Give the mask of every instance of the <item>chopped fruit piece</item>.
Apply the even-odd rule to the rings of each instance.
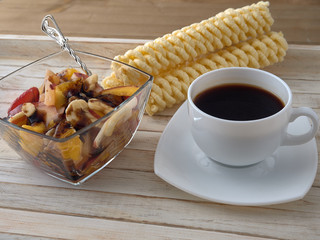
[[[80,99],[79,100],[75,100],[70,103],[69,104],[65,112],[66,114],[66,120],[76,129],[80,129],[88,125],[97,120],[89,111],[88,103],[84,100]]]
[[[68,68],[66,72],[66,73],[65,77],[69,80],[71,80],[72,75],[76,72],[78,72],[76,69],[72,68]]]
[[[49,70],[47,70],[45,78],[46,79],[48,80],[55,85],[56,85],[60,83],[60,79],[56,74]]]
[[[34,87],[31,88],[24,92],[16,99],[14,101],[8,110],[8,116],[10,116],[9,113],[14,109],[20,105],[24,103],[31,102],[37,102],[39,99],[39,92],[38,88]]]
[[[46,130],[46,127],[44,123],[42,122],[38,122],[40,123],[35,123],[32,125],[22,125],[22,129],[23,128],[39,133],[43,134]]]
[[[84,91],[89,92],[89,91],[93,91],[96,87],[96,84],[98,84],[98,75],[96,74],[94,74],[89,77],[85,79],[83,86]]]
[[[57,123],[53,120],[51,120],[48,124],[47,128],[49,129],[53,128],[56,124]]]
[[[96,74],[94,74],[84,80],[83,85],[83,90],[92,97],[96,97],[96,96],[100,95],[103,90],[103,89],[98,82],[98,75]]]
[[[50,79],[46,79],[45,82],[45,96],[44,103],[48,106],[54,106],[55,104],[55,85],[50,81],[48,80]]]
[[[76,167],[81,163],[81,159],[82,159],[81,153],[83,145],[83,142],[81,141],[79,136],[77,136],[65,142],[57,143],[57,145],[61,152],[62,157],[66,160],[71,159],[74,163]],[[60,138],[65,138],[69,136],[70,136],[76,132],[76,130],[72,128],[67,128],[69,129],[63,129],[65,130],[60,136]]]
[[[44,93],[44,87],[45,87],[43,82],[39,88],[38,87],[39,93],[40,95]]]
[[[116,128],[117,123],[118,125],[129,120],[132,115],[132,110],[137,104],[137,98],[133,98],[124,108],[116,112],[108,119],[107,119],[99,132],[96,137],[93,143],[93,146],[97,148],[97,147],[101,145],[101,144],[105,138],[106,137],[111,137],[113,133]]]
[[[103,101],[111,107],[113,107],[113,108],[118,106],[119,105],[124,101],[126,97],[114,95],[112,94],[107,94],[103,95],[97,96],[97,98]]]
[[[115,87],[103,90],[100,94],[102,95],[113,94],[111,95],[122,96],[128,96],[126,97],[133,95],[139,88],[135,86],[121,86],[119,87]]]
[[[40,103],[36,106],[37,112],[37,117],[39,120],[44,122],[47,127],[52,121],[57,122],[59,119],[60,115],[57,111],[56,107],[54,106],[48,106],[42,103]]]
[[[91,98],[88,102],[89,111],[95,116],[99,116],[97,117],[100,118],[105,115],[109,112],[113,110],[113,108],[108,105],[108,104],[101,100],[93,98]]]
[[[23,125],[27,124],[27,120],[28,120],[27,116],[22,112],[20,112],[16,114],[9,119],[9,123],[10,122],[21,127]]]
[[[102,113],[94,111],[90,109],[88,110],[93,116],[94,117],[98,119],[104,116]]]
[[[24,104],[21,104],[19,105],[8,113],[8,116],[11,117],[22,111],[22,105]]]
[[[55,106],[57,110],[61,108],[66,106],[67,102],[67,98],[66,97],[61,90],[57,87],[55,89]]]
[[[70,81],[73,74],[73,73],[78,72],[76,69],[72,68],[69,68],[62,71],[63,72],[58,73],[58,76],[62,78],[66,81]]]
[[[20,131],[20,136],[21,140],[20,141],[20,145],[25,151],[34,156],[37,156],[42,148],[43,146],[43,141],[41,137],[33,135],[29,133],[22,131]],[[38,123],[36,123],[31,126],[29,125],[24,125],[21,127],[38,133],[39,133],[43,134],[46,130],[46,127],[44,123],[42,122]]]
[[[86,79],[87,77],[88,79],[88,75],[78,72],[74,72],[76,73],[72,73],[74,74],[72,75],[70,80],[75,81],[80,80],[82,81]]]
[[[20,137],[21,139],[20,144],[21,148],[25,150],[27,152],[35,157],[38,155],[43,146],[43,142],[41,138],[38,136],[33,135],[29,133],[27,133],[20,131]]]
[[[82,82],[78,80],[79,81],[70,81],[62,83],[56,86],[56,88],[57,88],[62,92],[64,96],[69,97],[77,95],[80,93],[82,85]]]
[[[39,97],[39,102],[44,102],[45,98],[45,93],[41,93]]]
[[[27,117],[31,117],[36,111],[36,109],[34,105],[35,104],[29,103],[24,103],[22,106],[21,110]]]

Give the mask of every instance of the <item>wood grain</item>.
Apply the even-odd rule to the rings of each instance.
[[[0,239],[174,239],[219,239],[223,240],[238,239],[260,240],[273,239],[314,240],[320,238],[320,174],[318,173],[311,189],[303,199],[289,203],[259,207],[242,207],[213,203],[188,194],[168,184],[156,176],[153,171],[153,160],[157,144],[163,130],[179,106],[175,106],[153,117],[145,116],[134,139],[129,145],[111,164],[85,183],[77,187],[56,180],[44,174],[28,164],[5,144],[4,140],[0,139]],[[319,79],[320,47],[316,45],[297,45],[291,44],[284,62],[269,67],[265,69],[283,78],[294,91],[294,106],[312,106],[320,115],[320,83]],[[59,50],[56,44],[42,37],[32,36],[18,36],[0,35],[0,77],[34,60]],[[138,45],[144,41],[124,41],[108,39],[94,39],[73,38],[72,44],[78,49],[112,57]],[[320,136],[317,134],[317,141],[319,149]]]
[[[66,36],[114,38],[154,39],[170,32],[211,17],[228,8],[237,8],[257,2],[253,0],[203,0],[199,1],[191,0],[137,0],[133,1],[123,0],[92,0],[88,1],[82,0],[53,0],[49,1],[33,0],[2,0],[0,3],[0,33],[4,34],[33,35],[42,35],[40,28],[40,24],[43,17],[48,14],[53,14],[60,26]],[[316,0],[307,0],[303,1],[289,0],[270,0],[270,9],[275,21],[272,29],[275,31],[283,31],[289,43],[310,44],[320,44],[320,17],[319,13],[320,9],[320,2]]]
[[[21,210],[13,210],[0,208],[0,214],[6,218],[7,222],[0,222],[0,229],[8,229],[8,232],[15,234],[27,235],[31,228],[34,235],[30,237],[45,237],[57,239],[76,239],[80,240],[93,239],[108,239],[112,240],[131,239],[133,235],[137,239],[183,239],[187,240],[200,239],[211,239],[230,240],[234,239],[261,240],[266,239],[264,238],[238,235],[238,234],[215,232],[209,231],[183,228],[178,226],[159,226],[154,224],[150,224],[127,222],[121,220],[111,220],[95,217],[84,217],[72,216],[48,213],[40,213]],[[26,226],[25,222],[29,222]],[[3,236],[0,232],[0,237]],[[59,231],[56,230],[58,227]]]

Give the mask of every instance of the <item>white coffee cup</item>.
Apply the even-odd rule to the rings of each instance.
[[[279,146],[299,145],[308,142],[316,135],[319,125],[319,119],[316,113],[309,107],[292,108],[292,92],[286,83],[278,77],[265,71],[249,68],[232,67],[212,71],[202,75],[195,80],[190,86],[188,92],[188,112],[192,135],[196,143],[203,152],[210,158],[220,163],[232,166],[245,166],[257,163],[265,159],[273,154]],[[194,103],[194,99],[197,95],[210,88],[228,83],[235,84],[239,83],[253,85],[259,87],[272,93],[284,102],[285,106],[278,112],[268,117],[255,120],[243,121],[227,120],[215,117],[208,114],[199,109]],[[287,131],[288,124],[301,116],[306,116],[310,119],[312,124],[308,132],[301,135],[290,135]]]

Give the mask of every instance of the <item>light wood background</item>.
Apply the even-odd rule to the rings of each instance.
[[[56,180],[39,172],[25,162],[0,139],[0,239],[131,239],[170,239],[267,240],[271,239],[300,240],[320,240],[320,177],[319,170],[311,189],[302,200],[276,205],[257,207],[243,207],[220,204],[204,200],[185,193],[168,184],[156,176],[153,171],[153,162],[156,146],[164,128],[178,107],[177,106],[153,117],[144,116],[140,127],[132,142],[112,163],[87,182],[79,187],[74,187]],[[40,23],[44,15],[50,13],[54,15],[65,35],[71,38],[74,48],[110,57],[120,54],[144,42],[136,39],[153,39],[174,30],[209,17],[229,7],[239,7],[255,2],[243,0],[201,0],[197,1],[185,0],[111,0],[107,1],[97,0],[70,1],[66,0],[0,0],[0,78],[14,70],[34,60],[59,50],[57,44],[45,37],[40,29]],[[283,78],[293,90],[295,107],[302,106],[311,106],[320,116],[320,1],[279,0],[271,2],[271,12],[275,19],[273,30],[283,31],[290,45],[284,62],[269,67],[265,69]],[[125,38],[126,40],[112,40],[105,38]],[[316,138],[319,150],[319,133]]]
[[[90,37],[117,38],[152,39],[158,37],[191,24],[208,18],[227,8],[236,8],[257,2],[252,0],[135,0],[133,1],[127,0],[10,0],[0,0],[0,34],[44,35],[40,29],[40,24],[43,17],[47,14],[52,14],[58,22],[62,30],[66,36]],[[275,21],[273,28],[274,31],[283,31],[289,43],[310,44],[320,44],[320,0],[270,0],[270,8]]]

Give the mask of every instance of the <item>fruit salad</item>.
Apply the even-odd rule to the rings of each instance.
[[[139,123],[137,97],[132,98],[121,108],[108,117],[103,117],[122,103],[139,89],[135,86],[126,86],[103,89],[98,82],[98,76],[94,74],[89,76],[72,68],[68,68],[58,73],[47,70],[43,84],[39,88],[33,87],[24,92],[13,102],[8,110],[8,121],[30,131],[19,131],[17,148],[29,154],[34,163],[42,168],[50,168],[71,180],[77,180],[99,169],[124,148],[131,138]],[[95,126],[86,129],[91,123]],[[82,129],[81,135],[76,133]]]

